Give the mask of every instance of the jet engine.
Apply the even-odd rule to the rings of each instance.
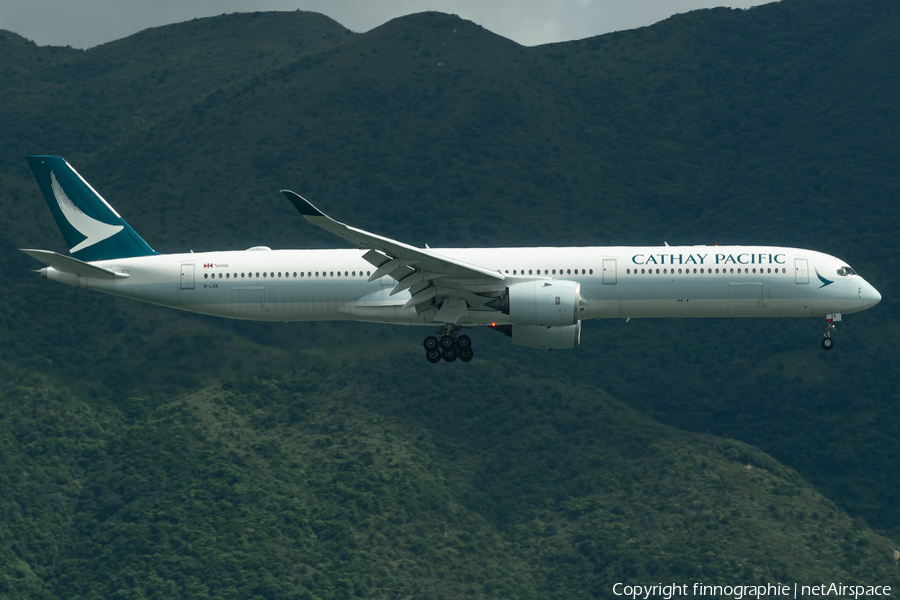
[[[515,345],[547,349],[561,349],[572,348],[580,344],[581,330],[581,320],[574,325],[559,327],[553,327],[513,324],[511,328],[512,342]]]
[[[575,326],[578,321],[579,306],[581,299],[579,282],[553,280],[551,281],[539,280],[515,284],[508,287],[503,295],[485,305],[497,309],[508,315],[513,323],[557,328],[560,327]]]
[[[514,324],[498,325],[491,325],[491,329],[498,331],[511,338],[514,345],[546,349],[561,349],[572,348],[580,344],[581,330],[581,320],[574,325],[559,327]]]

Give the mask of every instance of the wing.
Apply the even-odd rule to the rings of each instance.
[[[433,305],[442,307],[434,321],[455,323],[459,317],[467,313],[467,308],[484,309],[484,303],[492,298],[479,295],[484,291],[503,288],[504,276],[500,271],[489,269],[435,253],[429,249],[422,249],[343,224],[327,216],[302,197],[292,191],[282,190],[283,194],[288,198],[306,220],[348,241],[362,249],[368,249],[363,258],[376,267],[369,281],[388,275],[398,282],[391,292],[391,296],[408,289],[411,298],[404,304],[404,308],[415,306],[420,313]],[[465,300],[464,304],[459,304],[459,299]]]

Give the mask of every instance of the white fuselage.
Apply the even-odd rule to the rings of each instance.
[[[454,249],[434,249],[430,252],[503,273],[504,279],[464,280],[436,279],[438,300],[444,288],[465,299],[469,312],[459,320],[459,325],[509,324],[509,317],[483,304],[515,283],[539,279],[569,280],[580,283],[582,300],[580,318],[701,317],[796,317],[858,312],[878,303],[880,294],[859,275],[839,273],[847,263],[816,251],[777,247],[709,246],[658,247],[606,247]],[[47,267],[43,276],[74,285],[188,311],[231,318],[276,321],[355,320],[403,324],[432,325],[437,308],[417,312],[415,307],[402,308],[411,295],[405,290],[389,296],[397,282],[389,276],[367,282],[375,268],[363,258],[363,250],[274,250],[270,249],[144,256],[91,263],[128,276],[114,279],[79,277]]]

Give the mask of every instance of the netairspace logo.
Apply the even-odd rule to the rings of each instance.
[[[845,585],[841,583],[806,585],[795,583],[791,586],[779,583],[755,586],[751,585],[738,585],[734,586],[710,585],[695,582],[692,586],[688,584],[659,584],[647,586],[616,583],[613,587],[614,595],[638,599],[660,598],[667,600],[678,597],[732,598],[736,600],[747,598],[804,598],[831,597],[842,598],[891,597],[891,586],[855,585]]]

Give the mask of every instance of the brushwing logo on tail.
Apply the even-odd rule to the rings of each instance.
[[[111,225],[97,220],[87,215],[69,198],[57,179],[53,171],[51,169],[51,188],[60,209],[68,222],[80,233],[87,238],[69,250],[73,253],[111,237],[123,229],[123,225]]]

